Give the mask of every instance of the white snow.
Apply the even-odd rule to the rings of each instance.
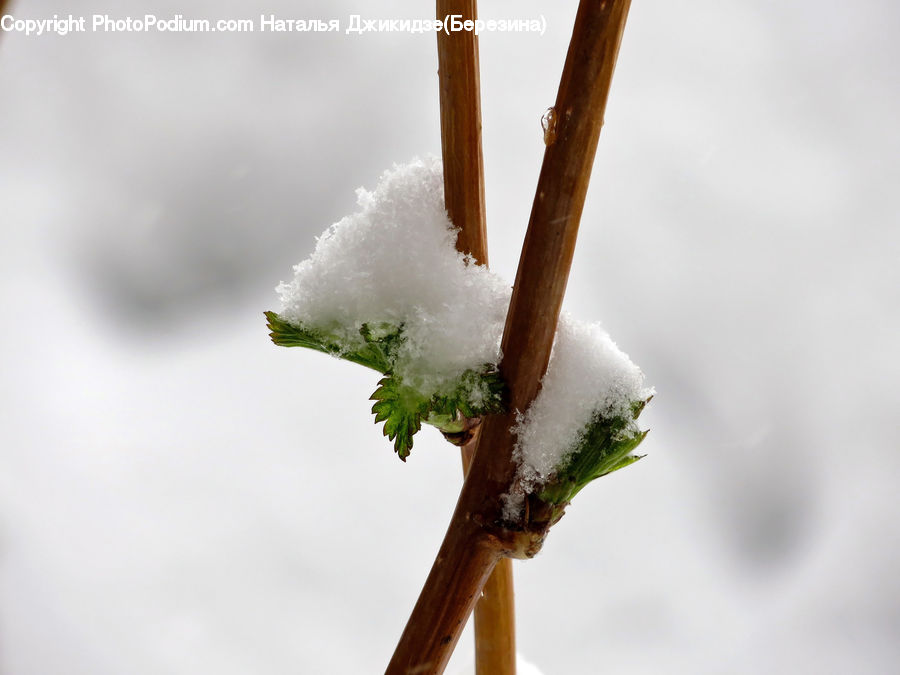
[[[311,257],[295,267],[295,279],[278,287],[284,307],[282,316],[287,320],[340,335],[348,348],[360,342],[359,329],[363,323],[402,325],[406,340],[399,355],[397,373],[424,393],[436,391],[468,369],[476,369],[487,363],[496,363],[510,291],[509,285],[483,267],[474,264],[455,249],[456,234],[444,209],[442,169],[439,158],[416,159],[385,172],[374,191],[357,190],[360,210],[336,223],[321,236]]]
[[[360,341],[359,329],[363,323],[403,325],[406,338],[397,368],[406,381],[417,384],[422,393],[435,392],[467,369],[498,362],[500,342],[511,289],[499,276],[465,258],[455,248],[455,231],[444,210],[442,167],[439,158],[430,157],[386,170],[374,191],[358,190],[359,211],[337,222],[320,237],[312,257],[296,266],[293,281],[279,285],[285,319],[341,336],[348,349]],[[532,490],[542,484],[575,447],[595,412],[614,415],[627,414],[630,404],[647,396],[642,374],[599,325],[579,322],[563,312],[541,393],[514,429],[518,437],[516,455],[525,487]]]
[[[587,426],[597,412],[609,417],[628,416],[630,405],[651,395],[653,390],[644,388],[644,374],[617,346],[600,324],[580,322],[563,312],[560,318],[551,358],[538,395],[524,415],[520,415],[515,431],[517,437],[516,456],[520,464],[519,472],[527,487],[536,487],[544,483],[580,441]]]

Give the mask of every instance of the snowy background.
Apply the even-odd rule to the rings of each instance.
[[[274,288],[313,247],[316,234],[355,208],[354,188],[372,185],[390,164],[440,149],[433,35],[259,34],[122,35],[0,36],[0,194],[2,233],[0,428],[0,671],[1,675],[363,674],[383,671],[436,552],[461,481],[458,454],[429,429],[421,432],[408,465],[399,463],[368,413],[375,374],[318,354],[275,348],[266,337],[262,310],[278,308]],[[587,203],[566,306],[583,319],[601,320],[659,391],[641,420],[652,428],[643,461],[581,493],[537,559],[516,565],[520,652],[546,675],[689,673],[889,673],[900,659],[900,465],[898,419],[900,260],[899,6],[894,1],[640,0],[631,10]],[[547,34],[485,34],[481,39],[487,205],[492,267],[512,280],[542,157],[540,116],[554,100],[577,3],[483,2],[482,17],[547,17]],[[283,18],[426,17],[433,5],[409,0],[320,2],[191,0],[79,2],[12,0],[12,14],[40,19],[59,13],[242,18],[273,11]],[[448,672],[461,671],[472,653],[466,634]]]

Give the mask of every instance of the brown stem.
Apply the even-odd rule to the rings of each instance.
[[[445,203],[451,222],[458,228],[457,247],[461,252],[469,254],[480,264],[488,265],[481,130],[479,54],[477,37],[473,32],[466,31],[449,34],[438,33],[437,44],[438,50],[442,151],[444,171]],[[504,559],[499,562],[485,585],[474,611],[475,655],[476,675],[516,675],[514,592],[511,560]],[[463,20],[477,18],[477,0],[436,0],[437,18],[460,14]],[[467,473],[477,442],[478,424],[466,436],[467,442],[461,447],[464,473]]]
[[[412,614],[420,620],[408,623],[385,675],[434,675],[442,673],[484,584],[500,557],[499,549],[491,541],[485,530],[476,522],[459,517],[456,512],[425,584],[426,592],[421,593]],[[413,648],[403,649],[404,644]]]
[[[497,563],[482,590],[482,594],[475,607],[474,616],[476,675],[516,675],[515,611],[512,560],[508,558],[502,558]]]
[[[445,204],[452,223],[459,229],[457,247],[460,251],[468,253],[479,263],[487,265],[487,254],[481,122],[479,59],[477,38],[471,30],[446,34],[439,31],[437,40],[438,56],[442,151],[445,189]],[[446,15],[461,15],[465,18],[476,19],[476,0],[437,0],[437,17],[442,18]]]
[[[616,59],[630,0],[581,0],[551,120],[552,133],[547,135],[547,145],[503,335],[501,371],[510,393],[506,414],[488,417],[483,426],[480,445],[486,452],[476,453],[472,473],[484,482],[485,501],[478,510],[492,519],[500,519],[500,505],[491,500],[507,491],[513,480],[516,467],[512,460],[514,440],[510,430],[514,423],[516,411],[525,411],[538,392],[548,361],[575,248],[577,234],[600,132]]]
[[[501,558],[486,582],[474,610],[475,662],[476,675],[516,675],[515,609],[512,561],[508,558]],[[480,434],[480,424],[467,444],[461,446],[464,476],[468,473],[474,456]]]
[[[441,674],[478,593],[499,556],[530,557],[540,549],[547,530],[558,514],[549,509],[527,511],[511,523],[503,515],[503,498],[514,484],[516,469],[513,454],[515,440],[511,432],[516,410],[524,411],[538,393],[550,352],[573,255],[576,238],[618,49],[631,0],[581,0],[560,85],[545,154],[502,341],[503,359],[500,368],[509,390],[508,412],[485,418],[474,458],[441,549],[388,668],[386,675]]]

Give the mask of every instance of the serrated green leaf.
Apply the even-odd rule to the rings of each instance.
[[[376,423],[384,423],[384,434],[392,440],[398,456],[405,461],[413,447],[413,435],[420,430],[422,422],[432,424],[445,433],[459,433],[465,426],[465,418],[473,418],[502,410],[504,384],[494,365],[486,364],[479,370],[471,369],[464,372],[457,381],[440,393],[427,396],[407,385],[393,373],[399,349],[404,342],[403,327],[387,323],[363,324],[359,332],[363,342],[363,347],[356,343],[349,347],[339,336],[287,321],[274,312],[265,312],[272,340],[276,345],[290,347],[298,346],[315,350],[374,369],[385,375],[370,400],[376,401],[372,408]]]
[[[427,414],[429,401],[411,387],[404,385],[401,379],[391,374],[379,380],[379,385],[370,400],[376,401],[372,408],[376,423],[384,422],[383,434],[394,442],[394,448],[401,460],[405,461],[413,447],[413,435],[420,430],[422,420]]]

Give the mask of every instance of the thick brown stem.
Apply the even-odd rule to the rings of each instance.
[[[388,675],[441,674],[472,606],[472,585],[484,581],[496,562],[494,556],[530,557],[540,549],[547,530],[554,520],[545,512],[527,511],[511,519],[514,514],[504,513],[504,500],[515,480],[514,441],[511,430],[517,411],[525,411],[538,392],[547,365],[572,259],[576,238],[615,63],[630,0],[581,0],[556,102],[545,137],[547,145],[502,341],[503,355],[501,370],[509,390],[508,412],[485,418],[477,449],[444,542],[387,671]],[[465,585],[449,570],[465,570]]]
[[[431,571],[413,611],[416,621],[408,622],[385,675],[434,675],[443,673],[457,641],[489,575],[500,558],[498,547],[492,543],[485,530],[476,522],[459,516],[458,510],[454,516]]]
[[[485,584],[474,611],[475,655],[475,663],[476,675],[516,675],[515,606],[512,560],[503,557],[497,564]],[[461,447],[464,475],[468,473],[475,451],[480,433],[480,426],[470,441]]]
[[[484,498],[477,510],[490,519],[501,519],[500,506],[495,500],[510,488],[516,468],[512,460],[514,441],[511,431],[517,411],[525,411],[540,390],[540,382],[547,367],[576,243],[577,234],[605,110],[609,89],[630,0],[581,0],[555,106],[549,122],[551,133],[546,134],[547,145],[503,335],[501,371],[510,393],[506,414],[488,417],[484,422],[479,447],[471,475],[486,484],[482,485]]]

